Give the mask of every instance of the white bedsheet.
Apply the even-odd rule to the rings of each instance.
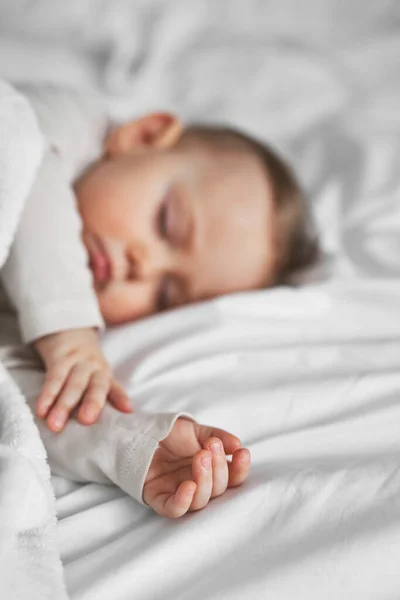
[[[135,0],[75,0],[68,3],[41,0],[29,6],[24,0],[0,0],[0,74],[97,88],[106,97],[115,118],[121,119],[155,108],[173,108],[187,120],[230,121],[278,145],[294,163],[310,193],[321,230],[326,257],[324,268],[305,279],[307,287],[233,296],[108,332],[103,340],[106,352],[136,403],[153,410],[182,410],[239,435],[252,452],[253,467],[246,485],[213,501],[206,510],[173,522],[163,520],[114,489],[95,485],[80,486],[55,478],[61,551],[72,600],[250,599],[287,600],[295,599],[396,600],[400,597],[399,553],[400,545],[400,8],[397,0],[369,1],[287,0]]]
[[[205,511],[189,515],[179,522],[164,521],[115,490],[93,485],[64,490],[65,482],[56,481],[61,548],[68,586],[73,598],[86,599],[231,599],[252,598],[295,599],[394,599],[400,596],[398,561],[400,546],[400,402],[400,290],[398,284],[375,281],[326,289],[311,286],[301,291],[280,290],[231,297],[107,333],[103,345],[120,378],[126,383],[135,404],[156,411],[166,407],[193,412],[199,420],[237,432],[252,451],[253,468],[245,486],[211,502]]]

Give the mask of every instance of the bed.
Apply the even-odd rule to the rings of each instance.
[[[400,285],[400,13],[399,2],[296,0],[247,1],[177,0],[34,2],[0,0],[0,73],[18,80],[55,81],[99,90],[117,121],[156,107],[177,111],[186,121],[229,122],[275,144],[295,166],[311,198],[324,249],[323,264],[298,280],[301,286],[228,296],[108,331],[102,340],[106,355],[137,406],[152,410],[188,411],[200,421],[233,431],[252,452],[252,471],[244,485],[211,502],[207,509],[173,522],[160,518],[115,488],[91,484],[81,485],[53,476],[57,503],[59,543],[67,588],[72,600],[271,599],[397,600],[400,596]]]

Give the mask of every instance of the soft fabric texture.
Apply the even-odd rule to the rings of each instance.
[[[0,143],[0,209],[1,213],[0,228],[0,267],[4,265],[24,206],[25,200],[36,176],[36,172],[42,158],[42,154],[44,141],[39,129],[37,121],[25,98],[4,80],[0,78],[0,126],[1,130]]]
[[[56,541],[56,524],[54,499],[50,482],[50,471],[46,461],[46,454],[31,414],[22,395],[4,366],[0,361],[0,583],[0,597],[18,599],[65,599],[66,595],[62,574],[62,569]],[[35,116],[26,100],[4,81],[0,79],[0,271],[6,259],[27,197],[41,160],[44,143]]]
[[[141,600],[233,600],[322,600],[389,600],[400,597],[398,558],[400,550],[400,283],[382,280],[349,282],[327,287],[316,285],[296,290],[282,289],[239,294],[175,311],[149,320],[105,332],[102,345],[116,373],[122,379],[137,410],[185,410],[196,415],[199,422],[212,424],[237,434],[252,454],[251,474],[243,485],[210,502],[206,509],[186,516],[178,522],[160,520],[116,490],[95,485],[75,486],[63,480],[56,479],[62,556],[71,597],[81,600],[127,600],[137,597]]]

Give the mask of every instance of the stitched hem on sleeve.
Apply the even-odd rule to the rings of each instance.
[[[178,418],[182,417],[194,420],[192,416],[187,413],[179,412],[181,413],[159,413],[154,415],[149,424],[134,441],[126,447],[120,466],[120,477],[123,489],[142,504],[147,506],[143,499],[143,489],[147,473],[160,442],[168,436],[173,426]]]

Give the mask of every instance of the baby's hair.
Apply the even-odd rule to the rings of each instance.
[[[198,125],[191,125],[185,129],[184,136],[195,137],[202,139],[222,148],[235,148],[252,152],[259,158],[272,185],[277,226],[275,231],[277,253],[273,278],[268,281],[268,286],[290,284],[293,276],[302,270],[315,265],[321,255],[317,235],[308,201],[297,179],[289,165],[273,150],[268,145],[232,128],[226,127]]]

